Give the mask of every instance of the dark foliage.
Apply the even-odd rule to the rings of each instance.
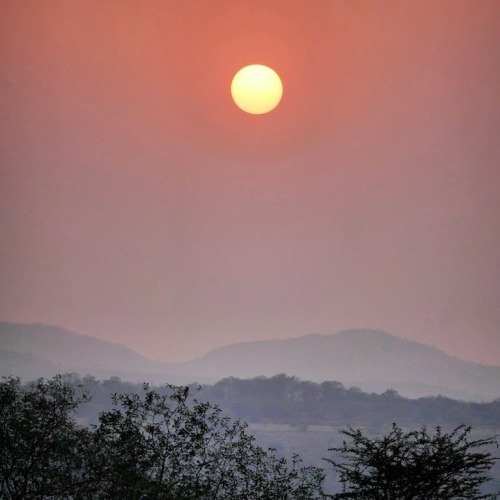
[[[489,403],[473,403],[455,400],[441,396],[412,399],[403,397],[393,390],[388,390],[381,394],[363,392],[356,387],[346,388],[340,382],[330,381],[316,383],[280,374],[270,378],[260,377],[245,380],[234,378],[224,379],[211,386],[204,386],[203,395],[209,400],[217,403],[225,410],[249,422],[278,423],[297,425],[326,424],[368,426],[379,431],[386,426],[387,422],[399,422],[409,426],[446,424],[455,427],[463,423],[474,426],[497,426],[500,419],[500,399]]]
[[[300,459],[295,456],[291,466],[283,459],[278,458],[273,450],[265,450],[255,444],[253,437],[246,433],[246,425],[225,417],[217,406],[190,398],[190,388],[167,386],[164,396],[145,385],[141,394],[123,394],[113,396],[114,409],[102,413],[97,424],[88,429],[77,426],[72,414],[87,396],[75,397],[74,389],[60,376],[48,381],[40,380],[24,389],[18,379],[6,379],[0,387],[0,497],[8,499],[82,499],[86,498],[105,499],[255,499],[284,500],[321,498],[322,470],[312,467],[302,467]]]
[[[18,379],[10,378],[0,384],[0,498],[24,500],[46,498],[87,498],[92,488],[92,480],[89,469],[86,465],[86,456],[91,442],[89,430],[77,426],[72,416],[79,405],[87,399],[85,395],[76,398],[74,389],[64,383],[60,376],[48,381],[39,380],[27,388],[23,387]]]
[[[276,450],[259,447],[243,422],[226,417],[213,400],[218,401],[230,411],[254,415],[253,420],[313,423],[318,418],[326,422],[328,407],[338,420],[343,406],[345,419],[354,404],[368,401],[394,408],[408,401],[391,391],[381,395],[370,395],[334,382],[315,384],[284,376],[247,380],[227,379],[198,393],[194,387],[165,386],[157,389],[124,382],[117,378],[104,381],[68,375],[23,386],[16,378],[5,379],[0,385],[0,498],[11,499],[173,499],[297,500],[328,497],[322,493],[323,469],[303,466],[297,455],[289,462],[278,456]],[[405,432],[395,425],[383,438],[372,439],[351,427],[342,432],[348,439],[328,460],[338,472],[344,491],[329,498],[431,500],[495,498],[480,493],[494,460],[484,448],[497,442],[493,439],[469,440],[470,428],[461,425],[448,435],[438,427],[432,436],[425,430]],[[499,402],[481,407],[482,417],[491,418],[491,409]],[[447,404],[468,405],[442,398]],[[312,417],[306,420],[307,407]]]
[[[447,435],[439,426],[431,436],[425,427],[418,431],[405,432],[394,423],[392,430],[380,439],[369,439],[358,429],[349,428],[341,432],[348,438],[341,447],[329,450],[340,454],[340,459],[326,459],[338,471],[343,492],[330,497],[337,499],[376,500],[428,500],[477,499],[496,498],[496,495],[483,495],[479,488],[489,479],[487,474],[495,460],[490,453],[479,451],[482,447],[497,443],[494,438],[489,439],[469,440],[470,427],[460,426]]]
[[[296,456],[290,469],[284,459],[278,459],[273,450],[264,450],[254,443],[254,438],[246,433],[246,425],[223,416],[219,408],[208,403],[189,399],[189,388],[168,386],[169,394],[161,395],[144,385],[144,394],[114,395],[113,400],[117,408],[102,414],[95,432],[95,439],[101,443],[105,454],[100,468],[105,470],[101,487],[108,494],[105,498],[130,496],[134,484],[139,498],[214,499],[309,499],[320,497],[322,472],[314,467],[304,468],[300,466],[300,459]]]
[[[346,388],[340,382],[330,381],[316,383],[281,374],[269,378],[263,377],[248,379],[226,378],[213,385],[204,385],[198,399],[219,405],[227,415],[253,423],[272,423],[298,426],[320,424],[340,426],[368,427],[375,433],[386,432],[388,422],[397,422],[404,427],[416,427],[423,425],[455,427],[463,423],[475,427],[496,428],[500,419],[500,399],[489,403],[475,403],[456,400],[440,396],[412,399],[403,397],[393,390],[388,390],[381,394],[363,392],[356,387]],[[142,385],[124,381],[116,377],[101,382],[90,376],[81,378],[76,375],[66,375],[64,379],[74,386],[82,385],[92,396],[91,401],[79,408],[78,415],[88,423],[97,423],[97,415],[103,410],[109,410],[112,406],[109,394],[114,393],[140,392]],[[159,394],[166,394],[166,388],[155,388]]]

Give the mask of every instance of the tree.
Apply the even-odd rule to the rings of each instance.
[[[166,394],[161,394],[145,385],[141,393],[117,394],[113,396],[114,409],[101,413],[98,423],[88,428],[77,425],[74,414],[80,404],[90,399],[84,394],[78,396],[67,380],[59,376],[47,381],[41,379],[25,387],[17,378],[5,379],[0,385],[0,498],[14,500],[46,499],[97,500],[131,499],[196,500],[228,499],[241,500],[310,500],[322,497],[323,470],[312,467],[303,467],[298,456],[294,457],[291,464],[276,455],[276,450],[266,450],[256,445],[245,424],[225,417],[217,406],[191,398],[189,387],[166,386]]]
[[[325,460],[333,465],[339,476],[342,487],[342,492],[329,497],[337,499],[379,500],[436,500],[496,498],[496,495],[482,494],[480,490],[482,485],[489,480],[488,473],[495,460],[488,451],[478,451],[484,447],[497,443],[496,437],[474,440],[468,439],[472,428],[461,425],[450,433],[444,433],[440,427],[436,427],[434,435],[430,435],[425,427],[417,431],[405,432],[394,423],[391,431],[380,439],[371,439],[364,435],[361,430],[350,427],[340,432],[349,439],[344,441],[342,446],[328,450],[338,454],[343,461],[334,458]]]
[[[253,437],[246,432],[246,424],[226,418],[217,406],[190,398],[189,388],[170,386],[168,394],[162,395],[145,385],[143,395],[135,394],[114,395],[113,400],[116,408],[101,415],[93,437],[101,444],[101,454],[96,457],[101,493],[97,498],[113,498],[212,499],[247,499],[292,500],[321,498],[322,470],[314,467],[302,467],[300,459],[295,455],[290,468],[284,459],[277,458],[275,450],[265,450],[255,444]]]
[[[77,397],[74,390],[64,381],[63,377],[58,376],[48,381],[41,379],[24,388],[18,378],[6,378],[0,385],[0,498],[19,499],[24,500],[46,498],[89,498],[92,487],[92,482],[84,463],[88,452],[89,436],[88,430],[77,426],[73,417],[74,412],[79,405],[88,398],[84,395]]]

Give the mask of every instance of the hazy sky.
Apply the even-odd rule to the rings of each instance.
[[[185,360],[227,343],[337,331],[344,328],[371,327],[430,344],[463,358],[497,364],[500,359],[500,2],[496,0],[359,1],[355,0],[0,0],[0,320],[52,323],[129,346],[150,357],[172,361]],[[242,113],[231,100],[230,81],[239,68],[256,62],[274,67],[284,82],[284,97],[273,113],[257,116]]]

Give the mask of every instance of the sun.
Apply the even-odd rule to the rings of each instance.
[[[283,88],[281,80],[277,73],[272,69],[266,66],[258,64],[254,64],[245,67],[239,70],[234,77],[231,84],[231,93],[234,101],[239,108],[248,113],[253,114],[264,114],[270,112],[278,105],[281,100],[283,92]]]

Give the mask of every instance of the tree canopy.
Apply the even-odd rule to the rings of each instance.
[[[0,385],[0,497],[12,499],[50,498],[95,499],[247,499],[291,500],[321,498],[322,469],[302,466],[299,456],[295,456],[290,464],[272,449],[263,450],[246,431],[246,424],[226,418],[217,406],[191,398],[189,387],[168,386],[167,394],[162,395],[145,384],[141,394],[114,394],[114,409],[100,413],[98,424],[87,428],[77,426],[73,415],[78,405],[89,399],[84,395],[75,397],[75,391],[60,376],[48,381],[40,380],[24,388],[18,379],[10,378]]]
[[[197,398],[198,394],[193,388],[168,385],[160,389],[153,389],[147,384],[132,392],[114,393],[111,407],[106,408],[91,425],[79,425],[76,412],[83,403],[87,404],[91,399],[72,377],[58,376],[50,380],[40,380],[24,386],[18,378],[6,378],[0,384],[0,498],[12,500],[48,499],[97,500],[141,499],[184,500],[311,500],[323,498],[370,500],[446,500],[496,498],[480,493],[495,459],[488,448],[497,443],[495,437],[471,440],[471,427],[460,426],[448,434],[437,426],[432,434],[424,427],[416,431],[405,431],[394,423],[390,432],[381,438],[368,438],[362,430],[350,427],[342,431],[345,439],[342,446],[330,449],[332,455],[325,460],[337,471],[343,491],[330,496],[323,492],[324,469],[316,467],[305,467],[297,454],[289,461],[279,456],[275,449],[259,447],[244,422],[227,417],[217,405]],[[118,380],[111,380],[107,386],[119,388]],[[339,386],[331,386],[330,390],[339,391]]]
[[[430,434],[425,426],[421,430],[405,432],[394,423],[391,431],[381,438],[370,439],[359,429],[349,428],[341,432],[347,437],[342,446],[330,449],[341,457],[326,459],[338,472],[343,491],[331,497],[337,499],[378,500],[436,500],[496,498],[496,495],[483,495],[480,488],[489,478],[487,474],[495,460],[488,451],[482,451],[484,447],[497,443],[495,438],[470,440],[471,428],[461,425],[449,433],[444,433],[440,427],[436,427],[434,434]]]

